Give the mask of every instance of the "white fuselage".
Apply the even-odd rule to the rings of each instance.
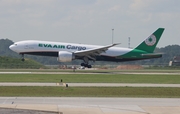
[[[74,52],[81,51],[85,50],[99,48],[103,46],[94,45],[80,44],[71,43],[55,42],[46,41],[30,40],[26,40],[28,41],[23,41],[17,42],[10,46],[10,49],[18,53],[22,54],[22,53],[39,52],[57,52],[61,51]],[[127,48],[113,47],[112,47],[107,50],[107,51],[100,54],[100,55],[111,56],[119,56],[129,52],[133,50],[131,49]]]
[[[8,48],[20,54],[22,54],[22,59],[24,56],[24,54],[38,55],[43,56],[49,56],[58,57],[58,61],[61,62],[70,62],[75,59],[80,59],[84,61],[86,67],[90,68],[91,66],[87,65],[89,60],[96,61],[109,61],[118,62],[129,61],[146,59],[163,57],[162,56],[162,54],[153,53],[156,46],[164,30],[164,28],[158,28],[158,29],[145,39],[139,45],[133,49],[127,48],[113,47],[119,44],[112,44],[104,46],[93,45],[81,44],[70,43],[56,42],[47,41],[29,40],[16,42]],[[84,64],[81,65],[84,66]]]

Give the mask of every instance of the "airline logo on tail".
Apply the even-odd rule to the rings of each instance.
[[[151,46],[152,46],[156,43],[156,39],[155,35],[152,35],[145,40],[146,45]]]

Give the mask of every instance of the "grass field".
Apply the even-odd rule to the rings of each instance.
[[[60,82],[61,79],[63,79],[63,82],[68,83],[148,83],[165,84],[180,84],[180,75],[160,75],[152,74],[154,75],[144,74],[0,74],[0,82],[56,82]]]
[[[147,87],[149,88],[143,87],[70,87],[66,88],[60,87],[0,87],[0,96],[14,96],[19,97],[17,96],[26,97],[30,97],[34,96],[39,97],[149,97],[168,98],[179,98],[180,96],[180,88],[163,88]]]
[[[150,87],[67,87],[69,88],[61,87],[27,87],[21,86],[23,87],[8,87],[0,86],[0,96],[14,96],[35,97],[33,96],[40,97],[144,97],[149,98],[147,97],[170,98],[180,98],[180,88]],[[41,82],[39,83],[48,82],[60,82],[61,79],[63,79],[63,82],[68,83],[144,83],[165,84],[180,84],[180,75],[171,75],[173,74],[168,75],[152,74],[154,75],[146,74],[121,74],[111,73],[114,72],[122,72],[120,71],[114,71],[102,70],[98,71],[94,70],[89,72],[84,70],[82,71],[77,71],[80,72],[88,72],[83,74],[78,74],[77,72],[73,74],[0,74],[0,82]],[[24,72],[54,72],[57,70],[29,70],[25,69],[23,70],[0,70],[0,72],[4,71],[5,72]],[[168,70],[164,71],[154,70],[138,70],[136,71],[133,70],[124,72],[148,72],[152,73],[155,72],[178,73],[180,72],[179,70]],[[95,74],[89,74],[92,73],[99,72],[101,73]],[[65,72],[65,69],[64,71],[60,70],[57,71],[60,72]],[[70,72],[69,69],[68,72]]]

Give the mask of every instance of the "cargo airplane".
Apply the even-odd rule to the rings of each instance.
[[[140,44],[136,47],[134,49],[118,47],[113,47],[119,44],[118,43],[112,44],[105,46],[92,45],[80,44],[71,43],[55,42],[48,41],[28,40],[16,42],[8,47],[10,48],[10,49],[22,55],[22,61],[24,61],[24,54],[36,55],[45,56],[50,56],[57,57],[58,62],[71,62],[71,61],[76,59],[80,59],[84,61],[84,62],[80,65],[86,67],[91,68],[91,65],[88,65],[89,61],[108,61],[117,62],[130,61],[147,59],[163,57],[161,53],[153,53],[156,46],[164,30],[164,28],[159,28],[147,38]]]

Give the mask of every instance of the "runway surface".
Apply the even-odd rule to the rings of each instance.
[[[0,107],[13,108],[20,109],[18,108],[25,109],[38,110],[42,110],[62,113],[65,114],[117,114],[179,114],[180,112],[180,99],[178,98],[92,98],[86,97],[88,98],[76,97],[0,97]]]
[[[161,72],[157,72],[153,71],[155,72],[150,71],[140,72],[137,71],[133,72],[108,72],[104,71],[98,72],[75,72],[71,71],[73,72],[0,72],[0,74],[137,74],[146,75],[144,74],[149,75],[154,75],[152,74],[161,75],[180,75],[180,72],[166,72],[168,71]]]
[[[0,83],[0,86],[66,86],[66,84],[68,84],[69,87],[180,87],[180,84],[145,84],[133,83],[135,84],[130,83]]]

